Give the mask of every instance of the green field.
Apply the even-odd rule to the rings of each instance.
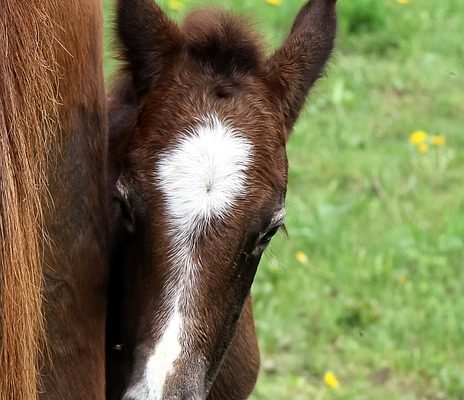
[[[263,399],[444,400],[464,399],[464,7],[464,0],[339,0],[340,20],[338,45],[327,74],[314,90],[289,143],[290,180],[287,201],[287,225],[289,236],[276,237],[262,261],[254,287],[255,313],[262,354],[261,374],[253,399]],[[215,1],[254,17],[271,51],[285,36],[303,0],[284,0],[278,5],[270,5],[264,0]],[[205,1],[159,1],[176,18]],[[429,135],[420,146],[409,143],[410,133],[423,129]],[[335,375],[340,385],[323,379],[329,370]]]

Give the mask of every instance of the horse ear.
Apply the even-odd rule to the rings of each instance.
[[[117,32],[122,49],[122,55],[128,64],[128,69],[132,76],[135,91],[140,98],[160,77],[163,70],[180,50],[183,42],[183,36],[179,28],[168,17],[153,0],[118,0],[117,7]]]
[[[311,0],[301,10],[296,18],[290,34],[284,43],[267,62],[268,75],[272,89],[276,92],[281,103],[285,121],[286,135],[288,136],[300,112],[310,88],[321,75],[333,49],[336,33],[336,0]]]

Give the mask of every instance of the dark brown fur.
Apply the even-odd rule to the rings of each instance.
[[[49,188],[53,203],[46,213],[46,226],[50,239],[50,245],[45,248],[46,267],[44,272],[45,280],[45,311],[50,358],[46,356],[40,372],[43,380],[41,398],[49,400],[80,399],[103,399],[105,383],[105,327],[106,315],[107,233],[105,184],[106,180],[106,99],[103,80],[102,41],[102,3],[98,0],[75,0],[58,3],[48,13],[62,26],[55,34],[62,46],[57,50],[58,73],[60,77],[59,94],[60,102],[57,132],[57,145],[51,149],[54,156],[49,167]]]
[[[253,317],[251,296],[246,302],[240,318],[238,324],[236,332],[228,348],[223,361],[210,392],[208,395],[208,400],[235,400],[248,398],[254,388],[258,375],[260,363],[259,351]]]
[[[239,400],[247,398],[254,386],[259,362],[249,294],[261,253],[256,250],[274,212],[280,209],[284,201],[287,182],[287,164],[285,144],[311,86],[320,76],[332,49],[335,36],[335,0],[313,0],[302,9],[286,42],[270,59],[264,55],[260,41],[245,23],[218,9],[200,10],[189,16],[181,27],[172,23],[152,0],[118,0],[118,32],[126,65],[111,97],[111,186],[114,194],[113,205],[115,248],[110,302],[108,376],[108,396],[117,400],[127,387],[140,380],[148,346],[159,339],[166,320],[163,290],[170,277],[168,256],[170,243],[166,234],[170,223],[163,197],[153,183],[153,170],[157,157],[172,147],[199,117],[211,112],[228,121],[253,143],[253,163],[247,172],[250,186],[246,197],[238,199],[227,221],[216,221],[197,238],[194,256],[202,259],[201,274],[197,283],[198,298],[191,299],[196,319],[189,319],[190,354],[180,360],[178,372],[168,377],[165,387],[165,398],[206,398]],[[121,342],[117,353],[110,347]]]
[[[104,355],[106,248],[105,191],[105,122],[106,116],[102,66],[102,26],[101,3],[97,0],[47,0],[36,2],[1,0],[0,12],[0,316],[0,398],[8,400],[59,399],[104,399]]]

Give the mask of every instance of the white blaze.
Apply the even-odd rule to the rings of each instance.
[[[146,367],[145,376],[152,398],[161,399],[165,382],[173,368],[174,363],[180,354],[182,349],[180,342],[180,338],[182,323],[182,318],[179,310],[178,299],[176,299],[176,303],[164,332],[160,340],[156,345],[148,360]]]
[[[186,316],[182,314],[181,304],[192,295],[198,264],[193,258],[192,251],[196,234],[202,231],[215,218],[224,218],[230,211],[236,199],[245,195],[246,183],[246,172],[250,164],[252,155],[252,146],[249,140],[228,124],[223,122],[216,116],[206,118],[180,139],[173,148],[161,154],[155,168],[156,184],[161,191],[164,198],[169,220],[171,245],[170,253],[172,281],[167,283],[167,290],[172,299],[167,324],[161,337],[149,357],[145,371],[144,382],[140,382],[130,391],[145,399],[161,399],[167,378],[173,372],[175,363],[187,344],[182,342],[184,320]]]
[[[177,143],[175,148],[163,154],[159,162],[157,172],[157,181],[165,197],[172,228],[176,236],[181,235],[180,239],[188,240],[189,234],[210,221],[214,217],[224,217],[230,209],[237,197],[244,194],[246,175],[246,171],[250,162],[252,147],[249,141],[233,128],[216,117],[210,117],[197,126]]]
[[[182,321],[178,306],[178,297],[175,304],[161,338],[157,343],[148,358],[142,379],[129,389],[127,395],[140,400],[158,400],[162,399],[164,387],[166,380],[173,368],[175,361],[181,353],[180,337]]]

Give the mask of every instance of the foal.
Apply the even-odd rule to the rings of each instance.
[[[111,184],[114,188],[113,215],[114,247],[108,329],[108,395],[110,399],[246,399],[253,388],[259,363],[249,293],[261,255],[276,231],[282,226],[285,214],[284,204],[287,182],[287,162],[285,145],[310,88],[320,76],[333,48],[336,28],[335,0],[313,0],[302,8],[285,43],[269,59],[264,55],[259,40],[243,22],[215,8],[192,13],[179,28],[150,0],[118,0],[117,29],[126,65],[111,97],[110,111],[111,141]]]

